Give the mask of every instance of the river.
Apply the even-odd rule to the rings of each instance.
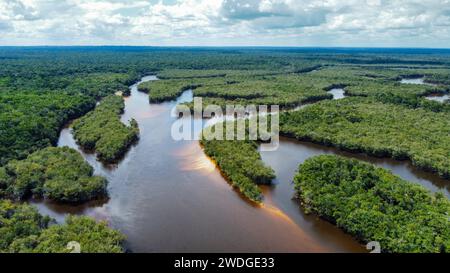
[[[404,84],[415,84],[422,85],[437,86],[437,85],[425,82],[425,78],[424,77],[420,77],[418,78],[402,78],[400,82]],[[450,96],[449,94],[435,93],[436,94],[432,94],[425,97],[426,99],[443,103],[444,102],[448,100],[450,100]]]
[[[136,84],[131,87],[131,96],[125,99],[125,111],[122,117],[123,123],[135,117],[139,125],[141,134],[139,142],[131,148],[122,161],[117,166],[106,166],[96,160],[95,155],[82,151],[74,141],[69,127],[63,129],[57,146],[67,146],[77,149],[94,168],[96,173],[108,179],[109,199],[78,206],[60,205],[45,201],[32,201],[43,214],[49,215],[62,222],[68,213],[88,215],[109,222],[112,227],[122,231],[127,237],[126,248],[134,252],[364,252],[365,248],[337,227],[312,215],[305,215],[293,195],[292,179],[299,164],[309,157],[320,154],[332,153],[359,158],[389,169],[406,179],[419,183],[434,191],[442,190],[449,196],[448,182],[428,173],[417,170],[410,163],[384,159],[375,159],[370,157],[340,152],[334,149],[282,138],[277,152],[261,152],[263,160],[275,170],[277,177],[274,186],[263,187],[265,198],[264,205],[258,206],[247,201],[227,183],[213,163],[205,156],[197,141],[174,141],[171,136],[171,127],[178,117],[171,114],[177,104],[192,100],[192,90],[185,91],[176,101],[159,104],[149,104],[148,95],[138,91]],[[142,81],[157,80],[154,76],[144,77]],[[200,119],[194,122],[203,123]]]
[[[334,88],[330,90],[327,92],[333,95],[333,99],[337,100],[342,99],[346,97],[345,94],[345,90],[341,88]]]

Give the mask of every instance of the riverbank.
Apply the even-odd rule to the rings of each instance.
[[[274,169],[277,176],[274,180],[275,186],[262,186],[261,189],[265,197],[263,206],[253,206],[230,186],[212,162],[206,157],[197,141],[174,141],[171,136],[171,126],[179,117],[172,115],[177,104],[191,101],[193,96],[190,90],[183,92],[176,101],[156,104],[148,104],[148,94],[139,92],[134,84],[131,88],[131,95],[125,99],[125,108],[121,119],[126,125],[128,120],[135,118],[139,125],[142,139],[116,165],[106,166],[97,160],[94,154],[87,153],[78,147],[73,138],[70,128],[63,129],[58,146],[70,146],[79,150],[83,156],[94,168],[95,174],[105,176],[109,182],[108,191],[111,199],[98,203],[87,204],[83,206],[64,206],[38,201],[34,203],[44,212],[62,221],[67,213],[92,216],[98,219],[108,220],[111,226],[123,232],[128,237],[124,245],[133,252],[184,252],[201,251],[206,252],[238,251],[278,252],[358,252],[365,251],[362,245],[338,228],[316,217],[304,214],[293,199],[292,179],[299,160],[312,153],[324,153],[340,152],[329,148],[311,145],[282,138],[279,150],[275,152],[261,152],[262,159],[266,164]],[[440,184],[433,184],[432,179],[424,176],[405,162],[379,160],[377,163],[418,182],[428,183],[438,191]],[[194,120],[201,130],[209,120]],[[152,75],[144,80],[157,80]],[[182,235],[186,232],[190,234],[189,239]]]
[[[125,247],[134,252],[183,252],[187,251],[220,252],[252,251],[265,252],[359,252],[364,251],[363,247],[338,229],[319,220],[310,219],[324,224],[324,228],[318,231],[308,225],[300,225],[275,205],[253,206],[241,196],[227,183],[211,161],[206,157],[197,141],[172,141],[170,126],[179,118],[172,115],[173,111],[177,104],[192,100],[192,91],[186,91],[176,101],[158,104],[148,104],[148,95],[138,91],[134,84],[131,89],[131,96],[125,99],[125,110],[121,118],[124,123],[134,117],[139,125],[141,133],[140,141],[126,154],[123,160],[114,165],[106,166],[97,160],[94,154],[87,153],[78,147],[68,127],[62,131],[58,145],[75,147],[94,168],[94,173],[105,177],[109,180],[108,189],[110,199],[79,206],[62,206],[57,204],[36,200],[32,203],[37,206],[42,213],[53,216],[61,222],[67,214],[86,215],[108,221],[112,227],[121,231],[126,235]],[[205,120],[197,120],[193,122],[205,124]],[[328,234],[333,234],[332,238],[325,240]],[[190,237],[183,236],[189,231]]]

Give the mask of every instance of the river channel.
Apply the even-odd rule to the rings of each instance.
[[[408,162],[374,158],[363,155],[351,154],[318,145],[282,138],[278,150],[270,152],[261,152],[263,161],[274,169],[277,176],[273,186],[263,186],[265,201],[261,206],[250,203],[228,184],[214,164],[206,157],[197,141],[175,141],[171,135],[171,128],[177,117],[172,113],[177,104],[192,101],[192,90],[185,91],[176,101],[158,104],[149,104],[148,95],[137,91],[137,83],[131,87],[131,96],[125,99],[125,111],[121,119],[125,124],[132,118],[136,119],[140,128],[140,140],[130,150],[119,164],[107,167],[97,160],[94,154],[83,151],[74,140],[69,125],[61,131],[58,146],[68,146],[78,150],[90,165],[94,167],[95,174],[108,178],[109,199],[78,206],[60,205],[46,201],[31,201],[43,214],[50,215],[61,223],[68,214],[88,215],[101,220],[107,220],[111,226],[126,234],[126,248],[134,252],[365,252],[365,247],[333,225],[312,215],[306,215],[294,198],[292,179],[299,164],[308,158],[320,154],[337,154],[361,159],[391,170],[396,174],[412,182],[421,184],[433,191],[442,191],[450,197],[448,182],[432,174],[418,170]],[[344,97],[343,90],[333,89],[331,93],[338,99]],[[199,125],[196,135],[205,124],[205,120],[195,120]],[[156,76],[146,76],[141,81],[157,80]]]

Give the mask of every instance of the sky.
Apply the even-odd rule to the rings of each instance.
[[[88,0],[0,0],[0,45],[137,45],[160,46],[301,46],[344,47],[417,47],[450,48],[450,0],[271,0]]]

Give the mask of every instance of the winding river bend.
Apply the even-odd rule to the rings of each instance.
[[[400,82],[404,84],[411,84],[426,85],[435,86],[437,85],[425,82],[425,78],[424,77],[421,77],[417,78],[407,78],[401,79],[401,81]],[[450,100],[450,96],[449,94],[445,94],[437,93],[436,94],[432,94],[425,97],[426,99],[443,103],[444,102],[448,100]]]
[[[86,153],[77,146],[68,127],[62,130],[58,146],[67,146],[77,149],[94,168],[96,174],[104,176],[109,180],[109,199],[80,206],[68,206],[40,201],[33,202],[41,212],[62,221],[68,213],[89,215],[98,219],[108,220],[111,226],[122,231],[127,236],[126,247],[135,252],[363,252],[366,248],[331,224],[311,215],[305,215],[293,197],[292,180],[299,163],[312,156],[319,154],[332,153],[359,158],[389,169],[406,179],[422,184],[434,191],[440,190],[450,197],[448,182],[437,177],[417,170],[408,163],[340,152],[334,149],[283,138],[276,152],[261,152],[263,160],[275,170],[277,175],[274,186],[264,187],[265,201],[263,206],[256,206],[246,201],[227,183],[215,166],[204,154],[197,141],[174,141],[171,136],[171,127],[177,117],[171,115],[173,108],[179,103],[192,100],[192,91],[186,91],[176,101],[159,104],[149,104],[148,95],[137,91],[137,83],[131,87],[131,96],[125,99],[125,110],[121,121],[126,122],[132,118],[137,119],[141,133],[140,140],[117,166],[105,166],[96,160],[95,155]],[[144,77],[142,81],[157,80],[154,76]]]

